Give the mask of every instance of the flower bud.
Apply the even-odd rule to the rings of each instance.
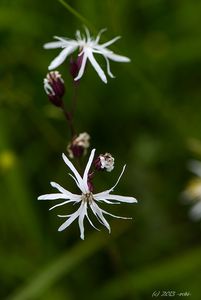
[[[73,139],[71,143],[68,144],[67,149],[70,158],[79,157],[80,157],[86,154],[88,148],[90,144],[89,143],[90,135],[88,133],[84,132],[85,133],[81,133]]]
[[[44,80],[44,87],[45,91],[48,96],[49,100],[56,106],[61,107],[63,102],[63,99],[62,99],[65,92],[65,88],[64,81],[61,76],[61,74],[57,71],[53,71],[49,73],[48,73],[45,79]]]
[[[94,164],[96,169],[99,170],[106,170],[107,172],[111,172],[114,168],[114,159],[110,153],[105,153],[104,155],[102,154],[101,153],[95,161]]]
[[[73,79],[77,77],[78,74],[82,63],[83,55],[82,53],[80,56],[79,54],[76,60],[74,60],[71,56],[70,63],[70,73],[73,78]],[[80,80],[76,81],[76,83],[80,82],[78,81]]]

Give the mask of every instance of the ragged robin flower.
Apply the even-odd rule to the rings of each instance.
[[[96,216],[97,220],[109,230],[109,232],[111,231],[110,226],[106,219],[104,215],[106,214],[116,218],[129,219],[129,218],[122,217],[114,215],[106,211],[98,206],[101,202],[109,204],[114,204],[122,202],[125,203],[134,203],[138,201],[135,198],[126,196],[115,195],[111,193],[117,185],[125,169],[125,165],[117,181],[113,187],[109,189],[99,193],[94,194],[90,190],[88,184],[88,176],[90,173],[90,169],[94,158],[95,150],[93,148],[89,157],[83,176],[80,175],[70,160],[63,154],[63,159],[73,174],[69,174],[74,180],[81,193],[79,194],[74,194],[69,191],[65,189],[57,183],[53,182],[50,183],[52,187],[56,188],[59,191],[56,193],[43,195],[38,197],[38,200],[48,200],[65,199],[64,201],[51,207],[50,210],[55,208],[66,204],[71,203],[79,205],[78,209],[74,213],[67,215],[57,215],[60,217],[66,219],[64,223],[59,227],[58,231],[61,231],[65,229],[74,221],[78,218],[78,222],[80,230],[80,235],[81,239],[84,239],[84,222],[85,216],[89,222],[94,228],[98,230],[93,224],[88,214],[88,207],[90,207],[92,212]]]
[[[109,46],[118,40],[121,36],[118,36],[107,42],[100,44],[99,42],[101,35],[105,30],[104,28],[99,32],[96,38],[92,37],[89,32],[89,30],[85,27],[85,35],[81,35],[80,31],[76,31],[75,39],[72,39],[55,36],[54,37],[57,41],[52,42],[44,44],[44,48],[47,49],[61,48],[62,50],[58,56],[51,62],[49,66],[49,70],[53,70],[63,63],[67,57],[77,50],[78,50],[78,56],[82,57],[81,63],[78,74],[74,79],[76,81],[82,77],[84,73],[87,61],[89,61],[103,82],[107,84],[107,79],[105,74],[101,67],[95,58],[93,54],[98,54],[103,56],[106,62],[107,70],[108,75],[112,78],[115,76],[111,73],[109,60],[120,62],[130,62],[130,59],[127,57],[115,54],[115,53],[107,48]]]

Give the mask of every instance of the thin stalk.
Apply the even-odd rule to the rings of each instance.
[[[73,85],[73,89],[72,104],[72,108],[71,113],[72,117],[74,116],[76,109],[77,105],[78,91],[78,86],[75,82]]]
[[[83,16],[78,12],[71,6],[66,2],[63,0],[59,0],[57,1],[61,4],[71,13],[77,18],[84,24],[89,28],[93,31],[92,32],[96,33],[97,31],[93,24],[90,22]]]
[[[74,127],[73,125],[72,114],[65,109],[64,102],[61,107],[62,110],[66,119],[71,133],[71,137],[73,138],[74,137],[76,132]]]

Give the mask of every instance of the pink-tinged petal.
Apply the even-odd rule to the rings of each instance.
[[[101,79],[104,83],[107,83],[107,79],[104,72],[100,66],[97,62],[93,55],[92,51],[91,50],[89,51],[88,49],[87,54],[88,52],[88,58],[90,61],[92,65],[98,74]]]
[[[69,55],[76,50],[77,46],[69,46],[65,48],[60,52],[60,53],[50,64],[48,68],[50,70],[52,70],[56,68],[64,62],[64,61],[67,57]]]
[[[86,50],[85,52],[83,47],[83,51],[82,53],[83,55],[80,69],[76,78],[74,78],[75,81],[79,80],[83,75],[85,68],[88,56],[87,58]]]
[[[42,195],[37,198],[39,200],[49,200],[64,199],[70,199],[69,196],[61,193],[56,193],[52,194],[48,194]]]
[[[80,190],[84,193],[86,192],[86,189],[82,178],[72,163],[66,156],[63,152],[62,157],[64,161],[73,173],[74,174],[77,181],[79,185]]]
[[[108,230],[110,234],[111,230],[111,229],[109,224],[103,215],[103,210],[99,208],[97,204],[94,202],[93,201],[90,205],[91,208],[95,216],[96,216],[100,223],[102,223]]]
[[[96,149],[94,149],[92,150],[87,163],[84,173],[83,177],[83,181],[86,187],[87,190],[88,188],[88,182],[87,184],[88,180],[88,174],[91,167],[91,165],[93,161]]]

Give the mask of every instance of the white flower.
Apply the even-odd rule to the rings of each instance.
[[[84,239],[84,218],[86,217],[91,225],[98,230],[93,224],[88,215],[88,206],[90,207],[93,213],[101,224],[102,224],[111,232],[110,226],[103,214],[106,214],[118,218],[127,219],[131,219],[129,218],[121,217],[111,214],[104,210],[100,208],[97,204],[102,202],[110,204],[121,203],[119,202],[132,203],[137,202],[136,198],[130,197],[110,194],[114,189],[117,185],[125,169],[125,165],[115,185],[111,188],[105,191],[95,194],[90,191],[88,185],[88,176],[90,168],[94,158],[95,150],[94,148],[91,152],[88,162],[85,169],[83,177],[80,175],[70,160],[63,154],[62,156],[64,161],[71,170],[73,174],[69,174],[74,180],[81,193],[80,195],[71,193],[55,182],[50,182],[51,186],[57,189],[60,193],[49,194],[43,195],[38,197],[38,200],[45,200],[66,199],[64,201],[51,207],[50,210],[62,205],[72,202],[75,204],[80,204],[79,208],[73,213],[68,215],[59,215],[57,216],[67,218],[65,222],[59,227],[58,231],[61,231],[67,228],[74,220],[78,218],[78,222],[80,230],[80,235],[81,239]]]
[[[107,79],[104,72],[96,60],[93,54],[100,54],[105,58],[107,67],[107,72],[110,77],[114,78],[114,77],[110,70],[110,64],[109,60],[120,62],[129,62],[130,60],[128,57],[117,55],[107,48],[109,46],[118,40],[121,36],[118,36],[107,42],[102,44],[99,44],[100,37],[102,33],[106,29],[102,29],[99,33],[96,38],[91,37],[88,29],[85,28],[86,35],[81,35],[80,31],[76,31],[76,39],[72,39],[55,36],[54,37],[57,41],[52,42],[44,44],[44,48],[47,49],[61,48],[63,49],[57,57],[53,60],[49,66],[49,70],[53,70],[63,63],[68,56],[77,50],[79,50],[79,56],[82,56],[82,60],[80,68],[77,77],[73,80],[79,80],[83,75],[85,68],[87,60],[89,60],[103,82],[107,83]]]

